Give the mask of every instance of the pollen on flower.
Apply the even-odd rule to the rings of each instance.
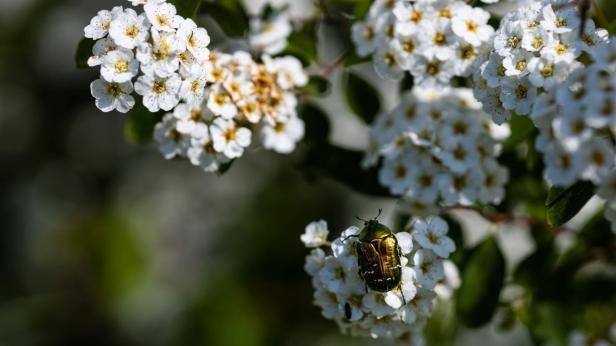
[[[470,20],[466,22],[466,26],[468,31],[472,32],[476,32],[479,27],[479,25],[475,22],[471,20]]]
[[[120,83],[109,83],[107,86],[107,91],[110,95],[114,96],[118,96],[124,93],[124,92],[119,84]]]
[[[522,85],[518,85],[515,90],[515,94],[518,99],[526,99],[528,96],[528,88]]]
[[[152,91],[157,94],[161,94],[165,92],[167,90],[166,83],[164,80],[156,80],[153,85],[152,87]]]
[[[118,60],[115,65],[115,69],[117,73],[124,73],[128,71],[129,67],[129,62],[124,60]]]
[[[447,44],[447,38],[444,33],[438,32],[437,32],[434,37],[434,43],[438,46],[442,46],[446,44]]]
[[[127,27],[126,32],[125,31],[126,36],[133,39],[137,37],[140,32],[139,28],[135,25],[130,25],[132,26]]]

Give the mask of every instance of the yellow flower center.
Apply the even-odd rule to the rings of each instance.
[[[166,82],[163,80],[158,80],[154,82],[152,89],[152,91],[158,94],[161,94],[165,92],[166,90]]]
[[[120,60],[116,62],[115,67],[116,73],[123,73],[127,72],[129,68],[129,64],[128,61],[122,60]]]

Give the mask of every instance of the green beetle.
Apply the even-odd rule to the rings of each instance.
[[[359,238],[355,243],[355,249],[357,253],[359,271],[359,275],[365,283],[368,288],[378,292],[387,292],[396,289],[400,286],[402,277],[401,252],[397,239],[391,230],[386,226],[377,221],[378,215],[374,220],[364,221],[364,226],[359,235],[350,236]],[[406,303],[404,296],[402,300]],[[378,211],[380,216],[381,210]]]

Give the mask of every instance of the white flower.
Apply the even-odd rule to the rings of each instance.
[[[237,106],[227,91],[223,87],[219,85],[215,85],[209,89],[209,93],[208,97],[207,106],[215,115],[223,117],[225,119],[231,119],[237,115],[238,111]]]
[[[385,46],[377,50],[373,57],[374,64],[374,68],[376,72],[380,77],[384,79],[399,80],[404,76],[404,71],[399,61],[398,60],[398,56],[396,52],[393,47]]]
[[[530,113],[532,106],[537,94],[537,89],[529,82],[525,80],[513,79],[506,79],[503,84],[500,97],[504,108],[508,110],[512,110],[521,115],[526,115]]]
[[[189,134],[195,137],[203,137],[202,132],[208,128],[202,128],[201,125],[203,125],[206,118],[204,114],[204,110],[201,105],[189,104],[179,104],[174,110],[173,114],[177,120],[177,127],[178,131],[184,134]]]
[[[529,80],[534,86],[539,87],[549,88],[559,83],[566,78],[572,68],[572,64],[561,61],[559,62],[553,62],[543,57],[535,58],[537,57],[531,59],[528,65],[528,70],[530,71]]]
[[[191,163],[196,166],[201,167],[205,172],[212,173],[219,171],[221,165],[228,163],[231,160],[223,154],[219,153],[214,149],[214,145],[210,135],[208,126],[204,124],[200,124],[199,136],[193,136],[191,140],[191,145],[187,152],[187,155]]]
[[[429,250],[418,250],[415,254],[413,260],[415,264],[415,274],[418,282],[425,288],[434,288],[439,281],[444,278],[444,272],[443,261],[433,252]]]
[[[559,34],[566,33],[578,28],[580,24],[580,19],[578,13],[574,7],[563,6],[562,8],[555,12],[552,6],[549,4],[542,9],[544,20],[541,21],[541,26],[547,30]]]
[[[387,158],[386,159],[383,166],[379,173],[379,182],[384,186],[388,186],[392,194],[399,195],[403,194],[408,189],[411,184],[412,178],[411,171],[413,164],[410,159],[403,156],[397,156],[399,157]]]
[[[98,12],[97,16],[93,17],[89,25],[84,28],[84,33],[86,38],[97,40],[105,37],[108,33],[110,26],[112,20],[115,15],[122,11],[123,11],[122,7],[115,7],[110,11],[106,10],[102,10]]]
[[[192,19],[185,19],[180,25],[176,35],[179,41],[183,46],[186,49],[195,57],[198,62],[206,62],[210,52],[208,48],[210,41],[210,37],[206,29],[202,28],[198,28]]]
[[[101,75],[106,81],[110,82],[123,83],[131,81],[138,73],[139,66],[138,61],[134,59],[134,55],[132,51],[124,49],[121,49],[112,51],[105,55],[102,59]]]
[[[172,114],[167,114],[163,117],[162,121],[156,124],[154,131],[154,140],[158,143],[160,151],[164,158],[169,160],[179,156],[184,157],[190,145],[190,137],[179,132],[176,128],[177,120]]]
[[[498,204],[505,198],[505,192],[504,185],[509,179],[509,174],[508,170],[502,167],[494,160],[489,159],[482,162],[482,166],[484,169],[484,176],[479,194],[479,199],[484,203],[493,203]]]
[[[179,89],[181,85],[181,78],[177,75],[173,75],[167,78],[163,78],[155,76],[144,75],[139,77],[135,85],[135,90],[139,95],[143,96],[143,104],[150,112],[158,112],[159,110],[170,111],[178,104],[180,100],[178,94]]]
[[[274,59],[267,56],[262,57],[266,67],[269,72],[276,75],[278,85],[284,90],[290,90],[297,87],[303,87],[308,83],[309,79],[300,61],[293,56],[286,56]]]
[[[176,36],[168,33],[152,31],[152,43],[141,44],[138,48],[137,53],[137,58],[141,64],[141,69],[145,75],[156,75],[162,77],[168,77],[176,74],[179,68],[179,56],[176,54],[178,46]]]
[[[329,232],[326,221],[321,220],[313,222],[306,226],[305,233],[300,236],[301,240],[307,248],[316,248],[322,246],[326,243]]]
[[[463,38],[467,42],[474,46],[478,46],[490,39],[494,31],[491,26],[486,25],[490,17],[489,13],[481,9],[468,6],[464,6],[456,10],[456,16],[452,18],[452,29],[455,34]]]
[[[359,56],[366,56],[370,54],[375,51],[378,43],[376,30],[375,23],[368,21],[366,22],[358,22],[353,25],[351,29],[352,31],[352,39],[356,46],[356,51]]]
[[[109,112],[116,110],[122,113],[126,113],[134,107],[135,102],[134,98],[130,95],[133,91],[133,86],[131,82],[117,83],[116,82],[110,83],[101,79],[98,79],[91,83],[91,94],[96,100],[96,107],[105,112]]]
[[[324,250],[320,248],[316,248],[311,250],[310,254],[306,256],[304,268],[305,271],[312,276],[315,276],[323,267],[325,263],[325,254]]]
[[[124,12],[116,14],[115,18],[111,21],[109,29],[109,35],[118,46],[131,50],[137,47],[148,39],[149,35],[148,31],[150,25],[144,14],[139,15],[132,9],[129,8],[124,10]]]
[[[250,32],[248,37],[250,45],[254,48],[267,54],[273,55],[281,52],[287,47],[287,37],[292,33],[292,28],[289,17],[286,13],[277,13],[264,20],[257,18],[250,20]]]
[[[447,237],[448,225],[443,219],[436,217],[427,222],[419,220],[413,224],[414,231],[413,235],[418,244],[425,249],[432,250],[434,253],[443,258],[447,258],[455,249],[455,245],[451,239]]]
[[[249,146],[251,142],[252,132],[247,128],[238,126],[233,120],[226,120],[222,118],[217,118],[213,123],[210,130],[215,151],[222,153],[232,159],[242,156],[245,148]]]
[[[172,4],[163,2],[160,3],[156,2],[148,2],[144,7],[145,15],[156,31],[173,32],[179,27],[182,22],[182,18],[178,16],[176,8]]]
[[[92,49],[92,56],[88,58],[87,64],[91,67],[100,66],[102,63],[103,59],[108,53],[117,49],[117,45],[108,37],[106,37],[96,41]]]
[[[184,79],[181,84],[179,93],[184,101],[189,104],[194,105],[201,105],[205,97],[206,88],[207,84],[206,77],[202,67],[198,65],[193,65],[191,70],[187,71],[186,75]]]
[[[261,137],[263,145],[266,149],[272,150],[278,153],[284,154],[288,154],[294,151],[297,143],[304,137],[304,122],[300,119],[296,117],[292,117],[286,123],[280,122],[272,126],[265,124],[261,131]]]
[[[584,168],[581,164],[581,160],[577,160],[569,153],[558,146],[550,148],[544,152],[544,159],[547,167],[544,173],[545,179],[552,184],[560,186],[569,186],[573,184]]]
[[[602,138],[594,138],[584,143],[576,155],[583,161],[580,165],[585,167],[581,177],[586,180],[589,180],[596,183],[600,183],[611,171],[614,166],[614,160],[616,156],[616,152],[614,149],[614,145],[607,140]]]

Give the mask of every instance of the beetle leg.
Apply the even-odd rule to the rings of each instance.
[[[400,292],[402,296],[403,304],[404,305],[408,304],[407,303],[406,299],[403,292],[401,288],[400,287]]]
[[[359,235],[352,235],[348,236],[342,240],[344,241],[348,240],[350,238],[354,238],[352,237],[359,238]]]

